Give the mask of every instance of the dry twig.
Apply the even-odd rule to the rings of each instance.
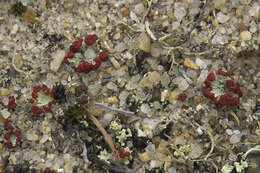
[[[119,157],[114,145],[112,140],[111,138],[103,127],[96,118],[92,115],[88,113],[87,109],[83,106],[83,108],[86,112],[87,115],[91,120],[97,127],[100,131],[104,137],[105,140],[108,144],[110,148],[114,154],[115,158],[115,159],[119,164],[120,160]]]

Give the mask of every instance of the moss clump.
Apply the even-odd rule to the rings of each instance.
[[[13,4],[11,8],[11,13],[15,15],[16,16],[22,16],[22,14],[26,12],[27,8],[27,7],[22,4],[21,2],[16,2],[18,3]]]

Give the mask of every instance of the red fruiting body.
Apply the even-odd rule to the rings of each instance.
[[[187,98],[187,95],[184,93],[182,93],[178,95],[178,100],[183,101]]]
[[[31,110],[33,114],[40,114],[46,111],[49,111],[51,108],[51,106],[54,102],[54,93],[55,91],[48,88],[47,87],[35,86],[34,88],[33,86],[32,97],[29,101],[32,105]],[[41,106],[39,106],[37,105],[39,100],[38,101],[38,97],[42,95],[43,94],[47,96],[49,96],[50,100],[47,104],[46,102],[45,105],[41,105],[43,104],[41,103],[40,102]],[[40,92],[42,92],[42,94],[40,95],[37,94]]]
[[[7,147],[7,148],[11,149],[17,147],[19,144],[21,140],[21,131],[19,130],[15,130],[14,132],[14,128],[11,123],[13,121],[9,120],[6,120],[4,125],[5,129],[7,132],[4,134],[5,144]],[[14,137],[15,138],[15,143],[11,143],[13,142],[11,141]]]
[[[207,80],[212,81],[216,80],[215,79],[215,74],[213,72],[209,73],[209,75],[207,76]]]
[[[4,127],[4,129],[8,131],[11,131],[15,128],[11,125],[12,121],[10,120],[5,120]]]
[[[100,52],[99,55],[100,59],[103,61],[107,61],[108,59],[108,57],[107,52],[103,51],[104,52]]]
[[[186,105],[182,105],[182,109],[188,110],[189,107]]]
[[[74,71],[79,73],[93,71],[97,70],[100,67],[101,63],[108,60],[108,56],[107,52],[102,49],[102,45],[101,44],[99,39],[98,41],[98,36],[95,34],[91,34],[86,37],[85,38],[83,43],[83,39],[81,39],[76,41],[70,46],[70,50],[65,57],[63,61],[66,64],[73,64]],[[85,54],[88,49],[90,49],[90,51],[94,51],[97,57],[87,57],[85,56],[89,56]],[[74,58],[76,58],[76,60],[70,60]]]
[[[204,82],[207,87],[209,87],[211,85],[211,81],[207,79],[204,81]]]
[[[74,53],[80,52],[81,44],[82,46],[83,39],[81,39],[76,41],[73,43],[74,44],[70,46],[70,51]]]
[[[126,151],[122,148],[121,147],[118,151],[119,155],[120,158],[124,159],[125,157],[129,157],[130,156],[130,152]]]
[[[58,173],[54,170],[51,170],[50,168],[45,168],[44,172],[42,173]]]
[[[15,100],[14,96],[10,96],[9,98],[8,107],[10,109],[15,109],[17,105],[15,102]]]
[[[226,105],[231,106],[236,106],[239,104],[240,96],[241,98],[243,94],[241,90],[238,85],[234,82],[234,78],[232,77],[232,73],[228,72],[224,72],[223,70],[218,70],[216,74],[218,75],[225,76],[223,77],[219,77],[219,78],[212,72],[208,75],[206,80],[204,82],[207,87],[203,89],[203,95],[208,98],[212,100],[216,105],[216,106],[220,108]],[[224,91],[228,90],[230,92],[226,93],[221,94],[223,95],[218,95],[215,97],[214,91],[217,93],[219,92],[218,89],[219,86],[219,88],[223,87],[222,91],[223,90]],[[211,86],[213,82],[213,89],[214,88],[218,90],[215,91],[214,89],[213,91]],[[238,95],[238,97],[233,96],[232,92]],[[225,82],[223,85],[223,82],[218,82],[218,80],[224,81]],[[214,83],[215,81],[215,79],[217,83]]]
[[[93,45],[96,41],[98,38],[96,34],[92,34],[94,35],[88,35],[85,39],[85,44],[89,46]]]

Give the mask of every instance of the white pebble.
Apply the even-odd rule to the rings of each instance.
[[[234,132],[230,129],[226,129],[226,134],[227,134],[231,136],[233,133]]]
[[[11,115],[9,111],[7,109],[3,109],[2,111],[1,109],[1,115],[6,119]]]
[[[62,63],[66,53],[65,52],[64,50],[57,50],[52,56],[52,61],[50,63],[50,69],[55,72],[57,72]]]

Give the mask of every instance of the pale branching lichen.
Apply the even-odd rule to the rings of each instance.
[[[97,156],[99,157],[98,158],[103,160],[108,161],[108,160],[113,158],[113,154],[112,153],[108,153],[106,149],[105,149],[99,153],[101,154]]]
[[[112,121],[110,125],[110,129],[114,131],[120,131],[122,129],[122,125],[120,124],[115,120],[113,121]]]
[[[226,164],[226,165],[223,166],[221,170],[221,173],[231,173],[234,167],[234,166]]]
[[[128,128],[126,129],[122,129],[122,130],[117,132],[116,135],[117,133],[116,139],[117,137],[118,141],[121,145],[121,146],[125,146],[125,141],[128,137],[132,137],[132,134],[130,129]]]

